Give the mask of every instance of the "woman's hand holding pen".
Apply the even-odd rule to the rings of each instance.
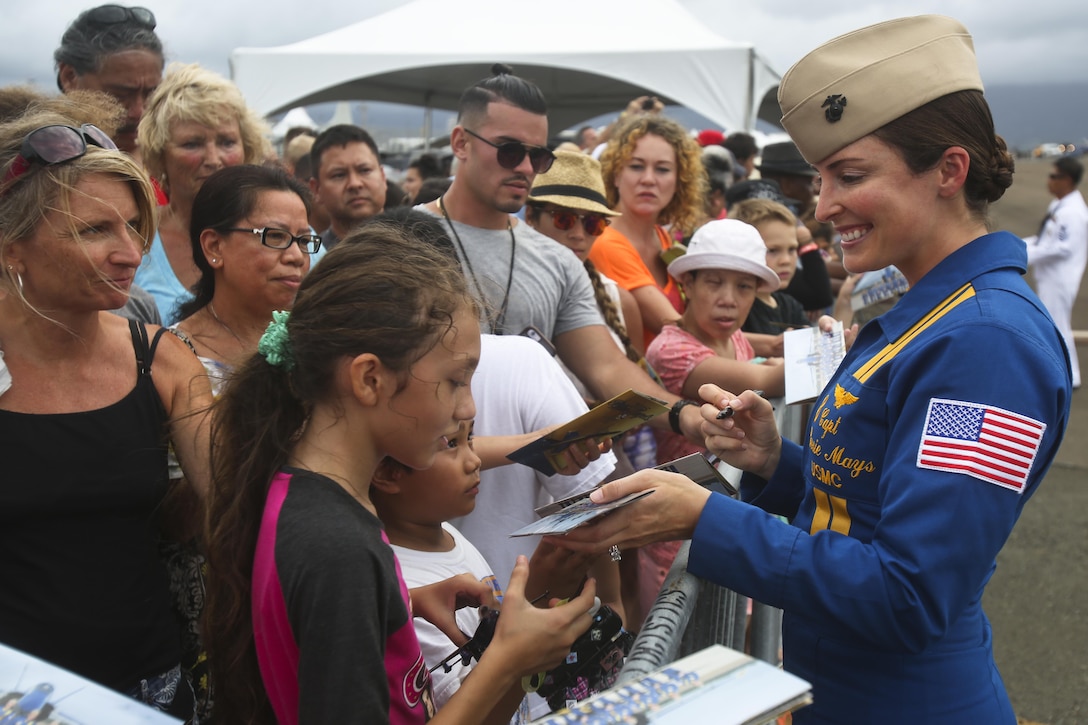
[[[777,467],[781,450],[781,438],[777,429],[773,406],[756,391],[746,391],[736,396],[711,383],[700,386],[699,395],[710,405],[704,405],[701,410],[704,420],[702,427],[708,450],[731,465],[768,479]],[[727,408],[733,410],[731,414],[725,412]]]

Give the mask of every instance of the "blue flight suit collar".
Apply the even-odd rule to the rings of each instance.
[[[1027,255],[1025,243],[1018,237],[1008,232],[995,232],[978,238],[947,256],[906,292],[900,302],[887,312],[869,323],[877,324],[889,341],[897,339],[918,321],[919,310],[929,310],[935,307],[964,284],[964,270],[972,270],[971,279],[1002,268],[1014,270],[1021,276],[1027,271]]]

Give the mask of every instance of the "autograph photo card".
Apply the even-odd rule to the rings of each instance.
[[[515,462],[530,466],[547,475],[552,475],[565,466],[565,450],[573,443],[590,438],[602,440],[616,438],[631,429],[670,409],[665,402],[632,390],[629,390],[596,406],[584,414],[510,454],[508,458]]]
[[[559,512],[543,518],[511,533],[511,537],[553,534],[562,534],[589,522],[611,511],[629,504],[652,493],[654,489],[634,493],[606,504],[595,504],[588,497],[588,493]]]

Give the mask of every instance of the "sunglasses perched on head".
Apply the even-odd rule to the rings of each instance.
[[[97,24],[108,25],[132,22],[152,30],[156,27],[156,19],[152,11],[143,7],[126,7],[114,4],[108,4],[91,9],[85,16],[86,20]]]
[[[587,235],[594,237],[601,235],[610,223],[609,219],[604,215],[592,213],[579,214],[575,212],[563,209],[542,209],[541,211],[550,215],[554,226],[561,231],[567,231],[571,229],[580,221]]]
[[[282,250],[290,248],[293,243],[298,243],[301,249],[308,254],[314,254],[320,249],[321,237],[314,234],[293,235],[286,230],[266,227],[261,229],[245,228],[227,228],[222,231],[229,232],[238,232],[259,235],[261,244],[272,249]]]
[[[29,171],[34,163],[48,166],[68,162],[79,158],[86,154],[89,144],[108,150],[116,150],[117,147],[107,134],[94,125],[85,124],[78,128],[66,125],[48,125],[34,130],[24,138],[18,155],[13,161],[1,185],[5,187]]]
[[[495,143],[483,137],[469,129],[465,128],[465,132],[491,146],[497,150],[496,158],[501,167],[511,170],[517,168],[528,155],[533,171],[538,174],[547,172],[551,167],[555,159],[554,153],[545,147],[529,145],[516,141],[509,141],[501,143]]]

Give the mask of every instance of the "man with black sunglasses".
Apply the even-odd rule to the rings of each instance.
[[[451,146],[458,165],[452,185],[444,196],[422,208],[443,219],[458,252],[470,287],[484,303],[483,331],[499,334],[518,334],[533,326],[553,343],[559,356],[597,399],[607,399],[632,388],[664,400],[673,406],[670,414],[657,417],[650,424],[682,433],[702,446],[701,419],[698,408],[664,390],[635,363],[629,360],[613,341],[599,313],[593,291],[584,269],[574,253],[510,216],[524,207],[536,175],[549,170],[554,157],[545,147],[548,136],[547,105],[538,86],[514,75],[507,66],[495,65],[493,75],[468,88],[460,99],[458,123],[451,133]]]
[[[137,128],[148,98],[161,81],[164,64],[162,44],[155,32],[156,20],[152,12],[145,8],[107,4],[83,11],[66,30],[54,55],[58,88],[65,93],[76,90],[91,90],[104,92],[112,96],[126,109],[125,122],[113,136],[118,148],[130,154],[137,153]]]

